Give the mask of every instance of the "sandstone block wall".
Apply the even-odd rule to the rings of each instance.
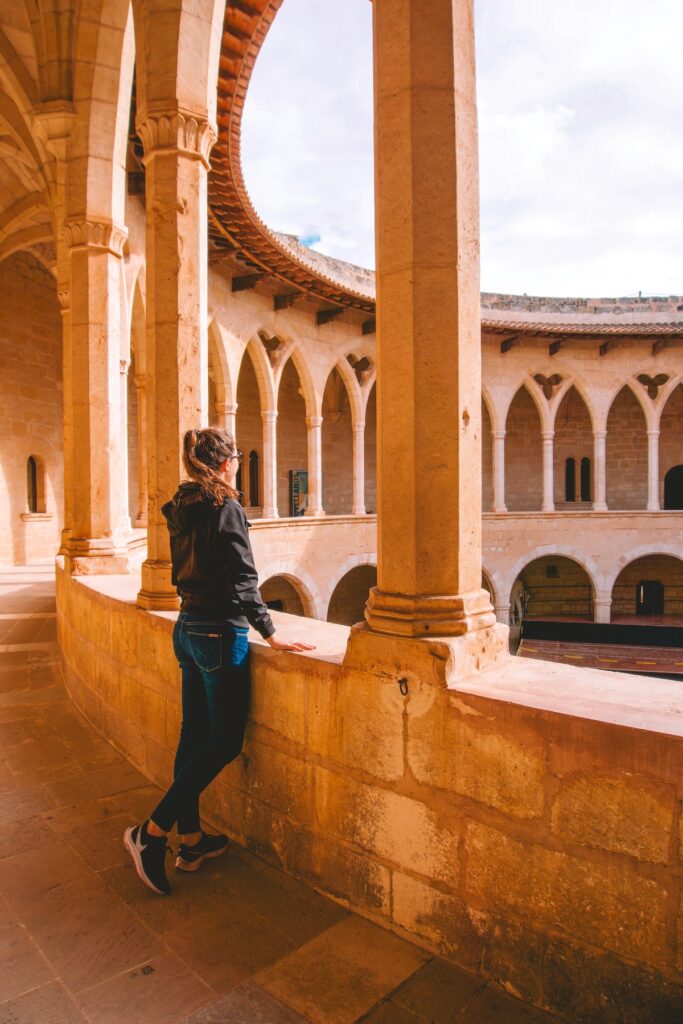
[[[206,793],[210,819],[262,856],[363,913],[468,968],[479,970],[521,997],[573,1021],[606,1021],[623,1024],[673,1024],[683,1011],[680,889],[683,876],[681,737],[605,721],[575,713],[571,700],[573,682],[601,687],[603,674],[535,662],[523,667],[531,692],[546,685],[566,703],[562,713],[443,687],[435,679],[412,677],[405,698],[392,675],[352,670],[328,653],[325,659],[278,654],[258,645],[252,647],[254,694],[245,752]],[[67,687],[88,718],[155,781],[167,785],[180,721],[178,672],[170,648],[171,616],[142,614],[122,601],[121,579],[81,581],[60,576],[57,595],[60,644]],[[655,683],[623,677],[625,692],[642,685],[644,695]],[[503,682],[509,669],[502,667],[496,678]]]
[[[54,278],[29,254],[19,254],[0,263],[0,376],[2,380],[2,401],[0,408],[0,565],[22,564],[53,557],[59,546],[63,509],[63,431],[61,319]],[[27,492],[27,459],[32,455],[38,460],[40,473],[44,473],[44,509],[36,515],[28,515]]]

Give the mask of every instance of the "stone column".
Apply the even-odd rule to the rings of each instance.
[[[594,623],[608,624],[611,620],[611,610],[612,598],[610,592],[603,592],[599,591],[596,595],[594,601]]]
[[[647,434],[648,438],[648,489],[647,510],[652,511],[660,511],[659,490],[659,442],[660,430],[648,430]]]
[[[127,534],[122,518],[121,495],[122,467],[120,370],[121,292],[122,279],[121,262],[126,230],[107,222],[69,220],[64,225],[64,240],[70,252],[70,351],[66,371],[70,409],[65,462],[69,460],[72,495],[70,535],[66,544],[66,567],[72,574],[117,573],[128,571]]]
[[[506,431],[492,431],[493,445],[493,512],[507,512],[507,507],[505,501],[505,443]]]
[[[125,532],[129,533],[131,529],[131,522],[129,504],[129,464],[128,441],[128,377],[130,366],[130,359],[119,359],[120,379],[120,443],[121,447],[120,466],[120,521]]]
[[[594,431],[593,435],[594,443],[594,465],[593,469],[594,489],[594,494],[593,511],[607,511],[606,494],[606,431]]]
[[[309,516],[324,516],[322,496],[322,428],[323,418],[319,416],[306,418],[307,432],[308,464],[308,504],[304,515]]]
[[[136,374],[134,380],[137,408],[137,449],[138,471],[138,507],[135,522],[135,528],[146,528],[148,511],[147,438],[147,388],[150,377],[146,374]]]
[[[238,405],[224,402],[216,402],[216,411],[220,426],[224,429],[235,439],[236,437],[236,416]]]
[[[555,508],[554,503],[554,431],[544,431],[542,435],[543,443],[543,493],[542,512],[554,512]]]
[[[279,514],[278,510],[277,497],[278,492],[277,487],[277,410],[261,411],[263,427],[263,502],[262,518],[277,518]]]
[[[352,515],[365,515],[365,422],[356,422],[353,426],[353,486]]]
[[[510,604],[499,604],[501,603],[495,605],[495,610],[497,621],[507,626],[510,620]]]
[[[210,151],[215,140],[215,131],[208,121],[175,110],[141,113],[137,129],[143,143],[146,174],[146,227],[147,341],[146,368],[149,374],[147,413],[149,498],[148,513],[148,557],[142,567],[142,587],[137,600],[140,606],[152,609],[174,609],[178,598],[171,582],[169,537],[161,506],[173,495],[184,472],[182,465],[182,439],[185,431],[205,424],[208,401],[207,275],[208,271],[207,181]]]
[[[69,101],[55,100],[36,105],[34,109],[34,131],[42,135],[47,149],[54,159],[52,168],[51,213],[56,243],[57,269],[57,289],[62,321],[63,424],[64,436],[63,471],[63,523],[59,555],[67,555],[73,515],[72,442],[71,338],[70,256],[64,229],[66,214],[66,185],[70,137],[76,115],[74,106]]]
[[[377,272],[378,418],[378,586],[371,591],[365,615],[371,634],[409,637],[461,637],[496,624],[489,594],[481,588],[481,373],[477,141],[473,15],[472,0],[377,0],[373,3],[375,74],[375,183]],[[366,642],[389,655],[386,636]],[[358,653],[366,641],[358,630]]]

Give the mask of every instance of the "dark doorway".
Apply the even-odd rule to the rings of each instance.
[[[664,586],[660,581],[648,580],[641,580],[636,587],[636,616],[661,616],[664,612]]]
[[[669,510],[679,510],[683,509],[683,465],[679,465],[672,468],[666,473],[664,483],[664,509]]]

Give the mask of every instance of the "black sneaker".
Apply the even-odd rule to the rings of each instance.
[[[191,846],[181,843],[175,865],[177,869],[188,871],[196,871],[206,859],[214,858],[224,853],[228,846],[228,837],[222,834],[212,836],[203,832],[201,838],[196,844]]]
[[[171,889],[166,876],[165,867],[165,858],[168,847],[166,837],[156,837],[149,835],[144,824],[127,828],[124,834],[124,845],[130,854],[139,877],[146,886],[156,893],[166,895],[170,893]]]

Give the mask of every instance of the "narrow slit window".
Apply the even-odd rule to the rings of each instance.
[[[37,461],[33,456],[29,456],[27,463],[27,508],[30,513],[38,513],[38,472]]]
[[[576,464],[574,458],[567,458],[565,465],[565,501],[573,503],[576,499]]]
[[[260,504],[260,467],[259,465],[260,461],[258,451],[252,450],[249,455],[249,503],[251,507],[258,507]]]
[[[591,502],[591,460],[587,456],[581,459],[580,476],[580,493],[582,502]]]

